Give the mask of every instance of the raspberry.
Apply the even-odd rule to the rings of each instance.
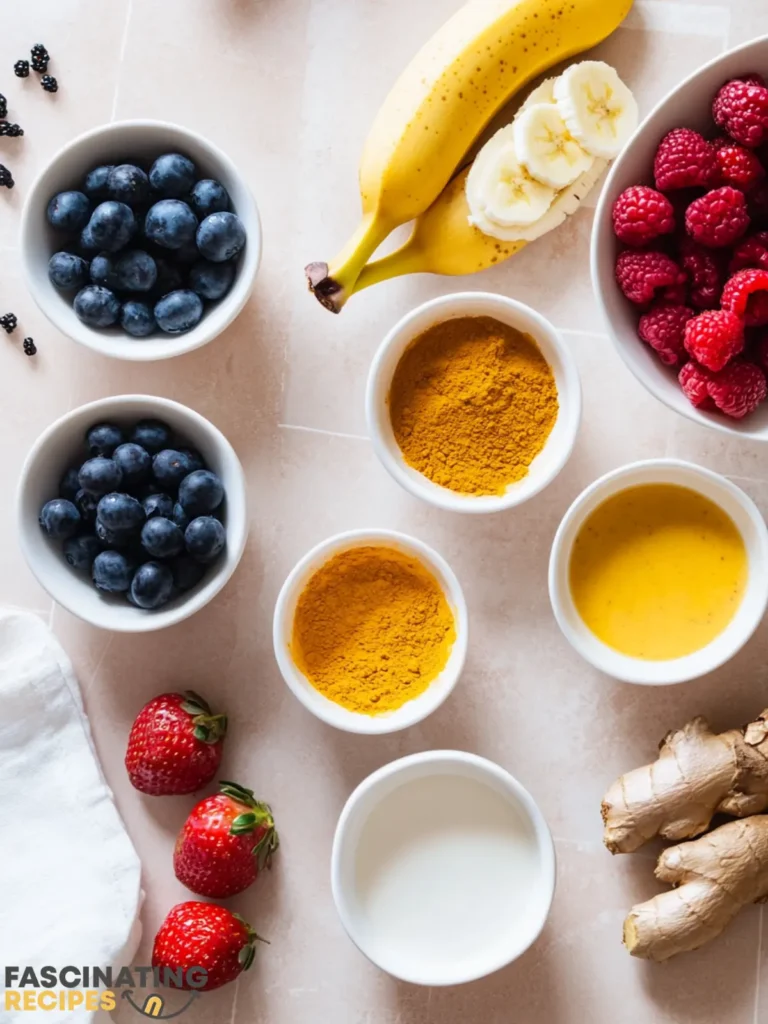
[[[685,326],[685,348],[694,359],[708,370],[717,371],[725,367],[728,362],[742,351],[745,343],[743,322],[736,314],[728,310],[709,310],[701,313],[687,322]]]
[[[768,139],[768,88],[752,79],[748,81],[734,79],[722,86],[713,102],[712,115],[716,124],[723,129],[735,140],[750,148],[756,148]]]
[[[717,169],[714,147],[697,132],[687,128],[678,128],[668,133],[659,144],[654,160],[654,177],[657,189],[672,190],[690,187],[711,187],[716,183]]]
[[[746,232],[750,222],[743,193],[728,186],[711,191],[693,201],[686,210],[685,219],[687,233],[696,241],[705,246],[712,248],[718,248],[731,245]]]
[[[745,361],[736,361],[720,372],[710,376],[707,385],[707,391],[709,396],[720,411],[731,418],[740,419],[754,411],[761,402],[765,400],[768,389],[764,372],[756,364]]]
[[[721,145],[716,149],[716,160],[720,185],[728,185],[746,192],[756,187],[765,177],[765,170],[755,153],[733,141],[727,144]]]
[[[670,366],[678,366],[688,358],[684,345],[685,325],[695,314],[693,310],[683,305],[673,305],[658,303],[640,318],[638,329],[638,336],[653,348],[663,363]]]
[[[724,279],[719,254],[694,242],[686,237],[681,240],[681,263],[688,277],[690,288],[690,303],[698,309],[709,309],[718,307]]]
[[[685,284],[685,274],[677,264],[666,254],[656,251],[639,252],[628,250],[621,253],[617,260],[615,271],[617,281],[625,296],[633,303],[643,306],[651,303],[656,296],[657,290]]]
[[[678,380],[685,395],[696,408],[709,408],[715,406],[708,392],[708,385],[711,374],[691,360],[683,366],[678,375]]]
[[[733,275],[738,271],[750,267],[768,270],[768,232],[763,231],[747,237],[737,245],[732,254],[728,269],[729,274]]]
[[[626,189],[614,202],[612,214],[614,231],[617,237],[626,244],[634,246],[642,246],[660,236],[673,232],[675,227],[674,212],[670,201],[659,192],[647,186],[637,185]]]
[[[753,72],[740,76],[739,80],[748,84],[752,84],[761,86],[765,86],[766,84],[764,77],[757,72]]]
[[[768,270],[750,268],[738,271],[725,284],[721,298],[721,306],[743,320],[747,326],[762,326],[768,324]]]

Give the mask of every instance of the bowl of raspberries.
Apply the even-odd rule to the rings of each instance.
[[[213,598],[232,575],[245,547],[247,527],[244,473],[233,448],[217,428],[193,410],[169,400],[142,395],[111,397],[82,406],[53,423],[35,443],[23,467],[18,494],[18,525],[23,555],[40,583],[57,602],[92,625],[121,632],[144,632],[169,626],[193,614]]]
[[[595,290],[622,358],[640,381],[664,403],[689,418],[726,432],[768,441],[768,69],[768,40],[758,40],[716,59],[680,85],[646,119],[611,170],[598,207],[592,241],[592,273]]]
[[[233,321],[251,293],[260,261],[261,235],[257,206],[241,174],[221,151],[192,131],[161,122],[131,121],[100,127],[76,139],[55,156],[33,185],[22,213],[21,248],[29,289],[42,310],[64,334],[108,356],[139,361],[162,359],[198,348],[213,339]]]

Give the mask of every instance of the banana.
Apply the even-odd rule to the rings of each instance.
[[[467,187],[471,219],[487,220],[504,228],[531,225],[545,214],[555,198],[555,189],[536,180],[530,175],[518,160],[512,133],[512,125],[499,130],[486,144],[477,156],[470,169],[467,181]]]
[[[519,114],[536,104],[555,104],[554,91],[555,76],[545,80],[529,94],[516,113]]]
[[[638,121],[638,107],[633,95],[610,65],[599,61],[584,61],[570,66],[555,80],[554,93],[557,107],[571,135],[590,153],[608,159],[616,157],[636,128]]]
[[[583,149],[570,133],[555,104],[542,103],[532,105],[516,117],[513,123],[514,149],[521,164],[530,176],[555,189],[561,189],[572,183],[591,166],[594,157]]]
[[[551,66],[597,44],[617,28],[633,4],[629,0],[470,0],[426,44],[399,78],[376,117],[364,147],[359,173],[363,215],[356,232],[331,264],[313,263],[305,268],[309,285],[324,306],[339,313],[369,257],[394,228],[423,214],[437,198],[482,130],[506,101],[527,82]]]

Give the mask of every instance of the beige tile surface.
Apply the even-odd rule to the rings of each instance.
[[[768,467],[762,448],[729,441],[672,415],[635,383],[613,351],[592,298],[586,259],[593,209],[486,275],[454,281],[423,277],[390,282],[351,302],[341,317],[331,317],[305,294],[301,268],[310,259],[329,257],[357,218],[356,165],[367,126],[394,76],[419,43],[457,7],[456,0],[115,0],[8,0],[1,6],[0,87],[27,133],[23,140],[0,139],[0,161],[12,167],[19,185],[0,197],[0,313],[13,308],[22,322],[13,340],[0,336],[1,448],[7,495],[0,508],[0,599],[46,614],[76,663],[104,768],[145,866],[144,940],[138,961],[146,962],[154,932],[170,906],[186,896],[172,872],[171,846],[191,801],[143,799],[126,782],[122,761],[127,731],[140,704],[163,689],[193,686],[231,713],[225,771],[273,802],[284,841],[274,872],[231,904],[270,938],[251,974],[183,1014],[189,1024],[743,1024],[768,1023],[768,961],[763,910],[748,908],[720,941],[660,969],[633,961],[620,945],[621,923],[629,905],[656,892],[650,855],[612,859],[600,844],[599,800],[618,773],[650,758],[664,731],[700,711],[721,727],[749,718],[767,702],[768,625],[727,667],[695,683],[659,689],[625,686],[593,672],[562,640],[550,613],[545,576],[551,539],[568,504],[593,478],[629,460],[668,454],[693,459],[735,477],[768,515]],[[101,359],[57,335],[37,312],[20,281],[16,245],[18,213],[31,177],[67,138],[111,118],[152,117],[178,121],[207,135],[232,155],[254,189],[264,218],[265,258],[254,295],[236,323],[210,347],[161,365],[126,365]],[[160,634],[135,638],[99,633],[51,605],[22,563],[13,538],[13,488],[26,450],[45,425],[70,407],[103,395],[137,391],[167,395],[193,406],[227,432],[247,469],[252,529],[243,564],[219,598],[191,621]],[[536,795],[556,838],[560,880],[552,916],[540,941],[519,963],[487,980],[458,989],[427,990],[396,983],[373,968],[347,940],[333,908],[327,876],[335,820],[352,788],[373,769],[403,754],[441,746],[475,751],[509,768]],[[586,414],[573,458],[556,483],[529,504],[502,516],[460,518],[425,507],[399,489],[376,461],[365,434],[362,394],[370,357],[389,326],[413,305],[456,288],[497,290],[533,304],[562,328],[582,373]],[[401,735],[367,739],[333,732],[305,713],[280,680],[271,651],[271,613],[281,581],[307,548],[340,529],[377,525],[404,530],[432,544],[448,558],[462,581],[470,608],[472,637],[466,671],[452,698],[431,719]],[[754,0],[689,4],[640,0],[626,26],[598,49],[637,90],[643,112],[690,71],[729,45],[768,31],[768,11]],[[10,75],[10,65],[40,38],[51,49],[62,90],[54,98]],[[35,362],[22,357],[20,338],[34,335],[41,351]],[[120,1024],[138,1018],[122,1006]]]

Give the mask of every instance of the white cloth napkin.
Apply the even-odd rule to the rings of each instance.
[[[141,935],[138,917],[141,903],[140,862],[128,836],[98,763],[79,688],[69,659],[39,617],[29,614],[0,611],[0,965],[26,966],[119,965],[131,963]],[[36,1020],[57,1024],[88,1024],[107,1015],[87,1013],[82,1007],[74,1011],[5,1011],[2,1001],[4,978],[0,977],[0,1020],[5,1024],[33,1024]]]

